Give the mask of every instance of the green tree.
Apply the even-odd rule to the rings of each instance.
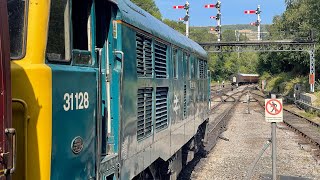
[[[155,0],[130,0],[138,6],[140,7],[151,14],[153,16],[160,20],[162,19],[162,16],[160,11],[156,5],[154,1]]]
[[[226,30],[222,32],[222,40],[224,41],[228,41],[226,42],[231,41],[236,41],[236,37],[235,32],[234,30]]]
[[[307,40],[307,37],[310,37],[311,30],[315,30],[315,35],[320,33],[320,0],[286,0],[286,10],[283,14],[279,16],[275,16],[273,20],[273,24],[268,29],[271,35],[270,39],[277,40]],[[261,72],[267,71],[273,74],[283,72],[293,72],[293,74],[299,74],[304,75],[308,74],[309,70],[309,56],[307,53],[293,52],[274,52],[270,53],[264,53],[260,54],[259,59],[258,71]],[[316,68],[320,65],[318,60],[318,44],[316,47]],[[319,42],[319,37],[317,37],[317,41]]]
[[[190,30],[190,38],[197,42],[212,42],[217,41],[217,34],[214,32],[210,31],[210,28],[208,27],[201,28],[191,27]]]
[[[183,22],[179,22],[167,19],[164,19],[163,22],[169,26],[182,34],[185,34],[185,24],[184,26]]]

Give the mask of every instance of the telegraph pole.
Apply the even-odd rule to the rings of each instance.
[[[180,18],[178,19],[182,21],[183,20],[186,24],[186,37],[189,37],[189,26],[190,28],[189,19],[190,15],[189,17],[189,11],[190,5],[188,1],[186,1],[185,5],[177,5],[172,7],[175,9],[184,9],[186,10],[186,14],[184,18]]]

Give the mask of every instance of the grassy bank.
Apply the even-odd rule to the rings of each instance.
[[[266,79],[267,85],[265,89],[266,91],[274,93],[279,93],[288,96],[292,96],[294,91],[294,85],[296,84],[300,84],[302,85],[304,90],[307,91],[309,90],[308,79],[308,77],[304,76],[297,76],[291,73],[282,73],[275,75],[270,75],[269,73],[265,73],[260,77],[260,81],[259,83],[261,86],[261,81]]]

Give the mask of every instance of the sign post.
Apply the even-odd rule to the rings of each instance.
[[[276,99],[276,95],[272,94],[271,97],[271,99],[265,99],[265,118],[266,122],[271,122],[272,128],[272,139],[271,137],[272,143],[272,179],[275,180],[277,179],[276,168],[276,122],[283,122],[283,106],[282,99]]]

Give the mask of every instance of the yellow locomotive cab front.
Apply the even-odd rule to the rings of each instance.
[[[13,179],[19,180],[26,179],[50,179],[51,149],[51,121],[52,117],[51,98],[51,70],[45,63],[45,50],[47,35],[47,27],[49,16],[49,7],[50,1],[44,0],[28,0],[24,1],[14,0],[8,2],[9,20],[11,51],[12,103],[13,126],[16,130],[17,134],[17,164]]]

